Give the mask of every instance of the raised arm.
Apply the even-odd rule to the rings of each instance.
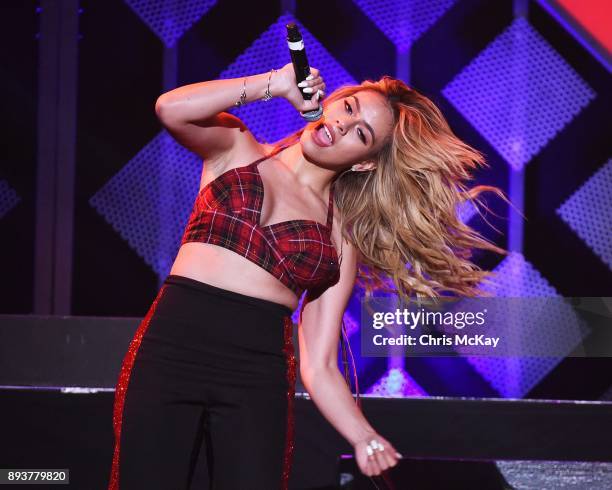
[[[239,118],[225,111],[233,105],[239,98],[244,85],[244,77],[239,78],[212,80],[182,86],[161,95],[156,101],[155,108],[158,119],[168,131],[178,142],[204,159],[213,159],[230,151],[237,145],[251,145],[254,138]],[[246,102],[251,102],[262,98],[267,87],[270,72],[248,76],[246,87]],[[277,84],[278,78],[273,75],[270,79],[270,92],[278,94]]]
[[[345,240],[342,245],[343,255],[339,282],[326,290],[315,299],[310,299],[304,307],[298,332],[300,359],[300,373],[304,385],[317,407],[324,416],[353,447],[358,464],[362,472],[367,475],[378,475],[381,471],[397,464],[398,455],[394,447],[374,430],[358,407],[338,367],[337,359],[342,317],[354,286],[357,264],[357,251]],[[373,459],[369,459],[365,448],[373,438],[385,446],[383,452],[376,451]]]
[[[246,95],[245,103],[252,102],[263,98],[269,83],[270,92],[273,97],[282,97],[288,100],[296,109],[304,111],[318,107],[318,96],[308,101],[304,100],[297,86],[292,64],[289,63],[277,71],[246,76],[246,85],[244,77],[212,80],[182,86],[161,95],[156,101],[155,108],[158,119],[178,142],[204,159],[213,159],[239,146],[252,145],[255,140],[253,136],[239,118],[225,111],[233,107],[240,97],[244,87]],[[314,90],[324,89],[325,85],[322,80],[317,69],[311,67],[312,79],[306,84]]]

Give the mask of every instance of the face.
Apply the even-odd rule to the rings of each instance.
[[[373,162],[367,160],[378,152],[391,132],[393,120],[391,110],[383,95],[371,90],[362,90],[354,95],[340,98],[326,106],[322,118],[318,121],[309,123],[303,133],[300,141],[303,153],[308,159],[328,168],[344,169],[356,164],[363,164],[363,170],[374,166]],[[322,127],[324,124],[329,133]]]

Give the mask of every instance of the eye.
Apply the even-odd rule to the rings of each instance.
[[[360,138],[364,144],[368,144],[366,142],[366,138],[361,129],[358,129],[357,132]],[[351,116],[353,112],[352,109],[352,108],[349,103],[345,101],[345,107],[347,111]]]
[[[365,145],[366,143],[366,138],[361,129],[358,129],[357,131],[360,138],[363,142]]]

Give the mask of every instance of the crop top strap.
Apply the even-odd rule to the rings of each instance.
[[[276,148],[270,153],[256,160],[250,164],[256,166],[263,161],[274,156],[290,146],[291,145],[286,145]]]

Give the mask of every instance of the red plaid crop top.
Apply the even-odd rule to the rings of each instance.
[[[197,196],[181,242],[202,242],[218,245],[233,251],[262,267],[294,292],[299,299],[304,290],[315,287],[333,285],[338,281],[340,273],[340,262],[331,240],[331,231],[333,215],[333,181],[330,191],[326,225],[313,220],[295,219],[263,226],[259,223],[264,196],[264,185],[257,166],[262,161],[284,150],[285,146],[247,165],[228,170],[202,188]]]

